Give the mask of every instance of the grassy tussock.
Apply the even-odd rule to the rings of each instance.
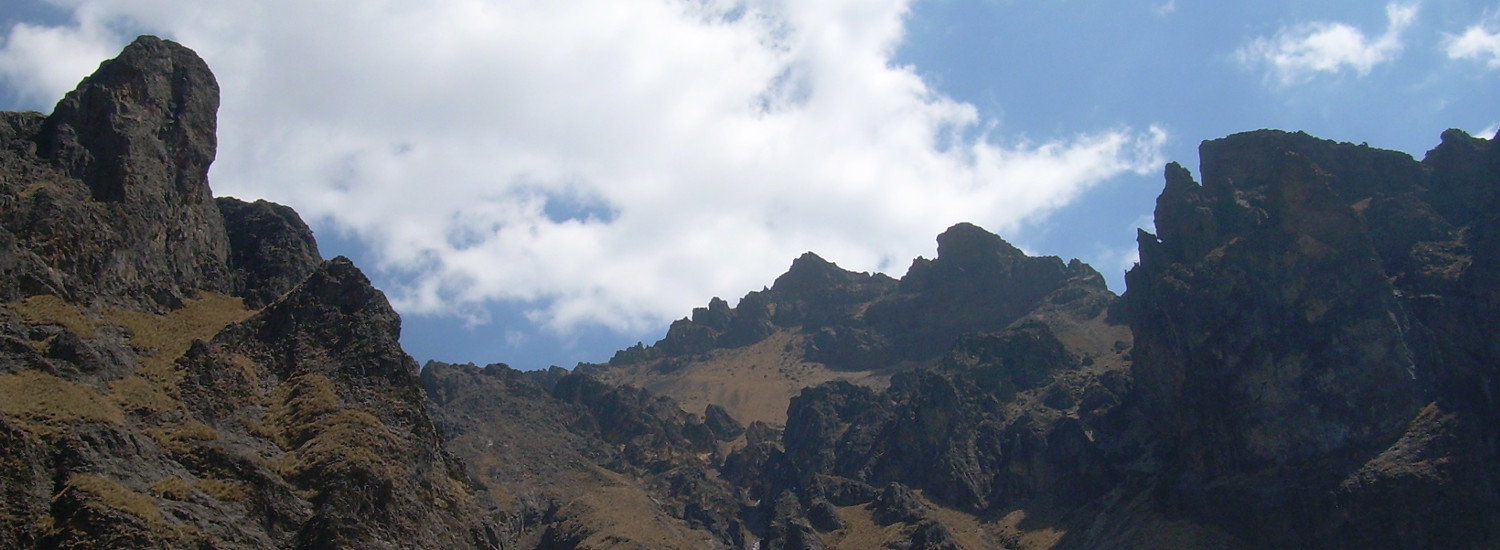
[[[320,479],[332,476],[345,477],[372,477],[393,482],[407,477],[407,469],[393,459],[405,451],[400,440],[372,415],[359,411],[341,411],[321,419],[309,429],[314,435],[295,450],[280,457],[275,465],[278,472],[289,479],[308,477]]]
[[[106,478],[83,474],[71,474],[67,481],[66,487],[93,496],[95,502],[108,508],[124,512],[142,520],[156,539],[171,546],[181,545],[198,547],[215,545],[218,541],[203,533],[193,525],[181,524],[168,520],[161,511],[155,498],[132,490]],[[176,483],[165,480],[153,485],[153,492],[158,485],[169,491],[178,489]]]
[[[267,417],[268,421],[278,436],[277,442],[284,450],[300,445],[315,434],[309,432],[324,416],[334,413],[342,408],[331,380],[321,375],[310,374],[293,377],[275,388]]]
[[[263,423],[251,418],[241,418],[239,421],[240,425],[252,436],[281,444],[281,439],[278,433]]]
[[[96,422],[122,424],[125,416],[117,405],[90,386],[69,382],[52,375],[36,371],[24,371],[18,373],[0,376],[0,411],[25,423],[34,424],[31,428],[42,428],[45,433],[68,424]]]
[[[248,357],[237,353],[230,356],[231,363],[239,372],[248,387],[253,390],[255,395],[260,395],[262,382],[260,375],[260,368]]]

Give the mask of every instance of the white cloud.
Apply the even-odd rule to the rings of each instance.
[[[101,61],[118,53],[120,41],[103,24],[96,10],[81,9],[76,12],[73,25],[65,27],[52,27],[18,24],[11,26],[0,50],[0,83],[12,89],[22,101],[39,109],[48,108],[96,68]]]
[[[1500,32],[1490,32],[1485,24],[1477,24],[1467,28],[1462,35],[1446,37],[1446,53],[1450,59],[1474,59],[1484,61],[1489,69],[1500,69]]]
[[[911,67],[892,66],[910,0],[804,2],[792,0],[444,0],[425,2],[200,1],[188,9],[167,0],[74,0],[82,10],[178,39],[203,54],[223,86],[219,157],[211,175],[217,193],[278,200],[360,237],[374,249],[378,269],[400,283],[386,289],[403,313],[482,314],[482,304],[505,300],[528,304],[532,321],[562,331],[591,322],[623,330],[655,329],[713,295],[736,296],[770,282],[802,251],[812,250],[853,270],[900,269],[914,256],[931,253],[933,236],[952,223],[968,220],[1002,233],[1067,203],[1087,188],[1118,175],[1159,170],[1163,130],[1112,128],[1039,143],[1003,137],[971,107],[930,89]],[[53,29],[65,56],[99,56],[83,25]],[[38,85],[54,97],[68,89],[57,80]],[[18,65],[15,78],[45,72],[45,67]],[[14,33],[4,56],[19,56]]]
[[[1176,4],[1176,0],[1168,0],[1168,1],[1155,7],[1154,12],[1159,16],[1165,16],[1175,12],[1177,8]]]
[[[1359,29],[1343,23],[1315,22],[1284,28],[1271,37],[1257,38],[1237,51],[1236,56],[1241,63],[1250,68],[1265,66],[1267,78],[1282,86],[1304,83],[1320,73],[1339,73],[1350,69],[1360,76],[1367,75],[1375,66],[1396,59],[1403,47],[1400,37],[1416,18],[1418,5],[1386,4],[1387,28],[1380,36],[1372,40]]]

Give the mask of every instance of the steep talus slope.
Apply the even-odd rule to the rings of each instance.
[[[1480,547],[1497,535],[1496,458],[1495,349],[1494,244],[1500,155],[1490,142],[1450,130],[1422,163],[1403,154],[1318,140],[1302,134],[1261,131],[1205,142],[1202,149],[1203,185],[1175,164],[1167,168],[1167,186],[1157,203],[1158,236],[1140,235],[1141,263],[1128,274],[1128,301],[1135,334],[1135,386],[1163,462],[1159,498],[1166,512],[1218,526],[1259,547]]]
[[[384,298],[346,258],[324,262],[306,225],[286,206],[212,197],[205,174],[215,154],[216,83],[201,59],[186,47],[142,36],[63,99],[52,114],[4,113],[0,119],[0,345],[0,547],[9,548],[411,548],[493,547],[496,540],[460,462],[448,454],[426,408],[415,362],[398,347],[399,319]]]

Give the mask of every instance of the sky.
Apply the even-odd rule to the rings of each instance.
[[[77,82],[141,33],[177,40],[204,56],[221,84],[219,152],[209,176],[216,194],[290,204],[312,226],[324,255],[353,258],[403,315],[403,346],[420,361],[503,363],[525,369],[607,361],[614,350],[661,338],[670,322],[717,296],[731,301],[769,285],[803,252],[811,251],[848,269],[902,276],[914,257],[935,255],[935,235],[957,222],[975,222],[1032,254],[1079,258],[1101,271],[1117,293],[1135,257],[1135,227],[1148,229],[1165,162],[1177,161],[1196,173],[1198,143],[1242,131],[1273,127],[1424,156],[1448,127],[1490,138],[1500,124],[1500,2],[1466,1],[935,0],[178,0],[8,0],[0,10],[0,109],[48,111]]]

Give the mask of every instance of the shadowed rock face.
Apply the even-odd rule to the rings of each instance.
[[[96,284],[101,293],[135,295],[156,305],[169,306],[198,289],[229,291],[228,275],[224,269],[229,249],[220,216],[208,186],[207,171],[216,154],[217,83],[205,63],[194,52],[178,44],[144,36],[127,47],[119,57],[105,62],[57,105],[36,136],[37,154],[50,160],[65,176],[84,182],[89,194],[85,210],[108,221],[111,231],[104,234],[79,233],[73,275]]]
[[[1356,538],[1401,546],[1470,546],[1496,516],[1493,475],[1469,465],[1493,462],[1494,418],[1494,348],[1473,327],[1494,328],[1493,302],[1480,298],[1465,281],[1495,281],[1493,266],[1480,262],[1494,250],[1480,243],[1495,220],[1495,190],[1500,184],[1492,144],[1457,132],[1445,132],[1442,144],[1420,163],[1403,154],[1319,140],[1302,134],[1261,131],[1205,142],[1201,148],[1204,183],[1199,186],[1180,165],[1167,167],[1167,186],[1157,203],[1158,236],[1140,234],[1140,264],[1127,275],[1127,299],[1135,335],[1134,374],[1139,404],[1160,441],[1169,508],[1219,524],[1257,544],[1278,546],[1343,545]],[[1448,496],[1431,501],[1395,503],[1395,494]],[[1474,446],[1437,443],[1463,434]],[[1362,510],[1358,513],[1318,514],[1319,509]],[[1451,516],[1431,515],[1433,508],[1455,511]]]
[[[291,208],[262,200],[247,203],[231,197],[220,197],[215,201],[223,217],[230,244],[229,264],[232,270],[235,294],[245,298],[247,307],[258,308],[268,304],[306,278],[323,260],[310,229]]]

